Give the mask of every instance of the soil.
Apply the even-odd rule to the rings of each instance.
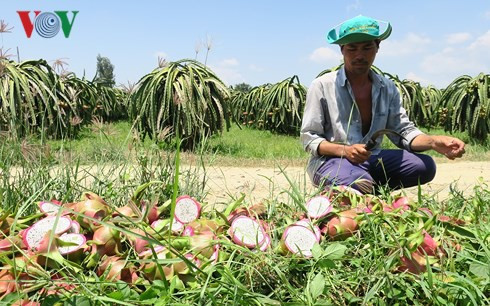
[[[209,204],[225,205],[231,202],[233,198],[238,198],[241,194],[245,194],[245,202],[251,204],[269,199],[277,199],[287,204],[291,199],[291,192],[293,195],[295,189],[306,195],[315,192],[315,188],[312,186],[304,167],[287,167],[283,169],[272,165],[268,167],[207,167],[206,171],[208,192],[205,201]],[[433,181],[422,186],[422,193],[432,195],[439,201],[443,201],[449,197],[453,188],[466,195],[471,195],[474,185],[481,185],[487,188],[490,184],[490,161],[477,162],[459,161],[438,162],[436,175]],[[417,197],[417,187],[412,187],[404,190],[409,197]]]

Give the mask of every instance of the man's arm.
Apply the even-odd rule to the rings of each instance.
[[[346,145],[333,143],[326,141],[322,141],[319,146],[317,150],[319,155],[333,156],[338,157],[343,157],[355,164],[361,163],[367,160],[370,156],[371,152],[365,149],[365,144],[360,144]]]
[[[453,159],[461,157],[465,152],[464,148],[465,146],[464,142],[454,137],[439,135],[430,135],[422,134],[415,137],[411,143],[410,146],[413,151],[419,151],[434,150],[439,153],[445,155],[449,159],[453,160]]]

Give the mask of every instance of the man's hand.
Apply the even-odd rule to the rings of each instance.
[[[419,151],[423,151],[431,149],[439,153],[445,155],[449,159],[453,160],[462,156],[465,152],[464,148],[465,144],[457,138],[448,136],[440,135],[436,135],[432,136],[423,134],[414,138],[411,144],[412,150]]]
[[[371,152],[365,149],[365,145],[363,144],[355,144],[348,146],[344,146],[343,157],[347,158],[351,163],[355,164],[359,164],[364,162],[368,160],[371,154]]]
[[[460,158],[465,153],[464,146],[465,148],[465,143],[458,139],[453,137],[447,136],[432,136],[434,141],[432,145],[434,150],[441,154],[445,155],[449,159],[453,160],[456,158]]]

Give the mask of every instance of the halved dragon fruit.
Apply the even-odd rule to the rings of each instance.
[[[261,244],[259,249],[263,252],[267,251],[267,248],[268,250],[271,244],[271,239],[269,235],[267,234],[266,233],[264,240]]]
[[[86,238],[83,234],[75,233],[65,233],[59,237],[60,240],[64,242],[72,243],[75,245],[63,246],[58,247],[58,249],[59,253],[63,255],[72,253],[84,247],[84,246],[86,242]]]
[[[328,214],[332,210],[332,206],[330,201],[328,197],[324,196],[317,196],[312,198],[306,203],[307,213],[308,217],[316,219],[320,218]]]
[[[216,263],[218,261],[219,257],[219,252],[220,246],[219,244],[215,244],[213,248],[214,249],[213,253],[210,258],[209,258],[211,262]]]
[[[34,248],[38,248],[40,243],[47,232],[54,229],[54,234],[61,234],[69,230],[72,224],[72,220],[66,216],[62,216],[58,218],[57,216],[49,216],[40,220],[35,223],[30,227],[23,232],[23,237],[24,243],[28,249]],[[56,228],[54,227],[56,223]]]
[[[240,216],[233,221],[230,227],[229,233],[233,240],[236,244],[252,248],[262,244],[265,238],[266,234],[262,226],[255,220],[249,217],[245,216]]]
[[[186,226],[182,233],[182,236],[194,236],[195,232],[193,227],[191,226]]]
[[[292,225],[287,227],[283,235],[282,241],[284,245],[288,251],[294,254],[298,254],[308,258],[312,256],[312,250],[315,244],[319,243],[317,236],[309,229],[303,226],[299,225]]]
[[[185,195],[186,196],[181,196],[177,198],[176,202],[175,211],[175,219],[181,223],[186,224],[191,222],[199,218],[201,209],[201,206],[196,200],[189,196]]]
[[[321,240],[321,232],[320,228],[316,225],[313,224],[310,220],[306,219],[302,219],[302,220],[295,222],[294,225],[298,225],[303,226],[307,228],[313,232],[319,241]]]
[[[195,255],[188,253],[183,256],[185,257],[190,261],[198,268],[200,268],[202,264],[200,260]],[[192,267],[192,270],[195,271],[195,268]]]
[[[139,253],[138,252],[138,256],[141,258],[144,257],[148,257],[153,255],[153,252],[151,248],[147,248],[147,249]],[[156,246],[154,246],[153,249],[155,253],[156,254],[157,254],[165,250],[166,249],[164,246],[158,245]]]
[[[170,227],[169,221],[167,220],[160,219],[155,221],[151,224],[151,226],[154,230],[158,232],[162,230],[168,230]],[[185,225],[180,222],[174,218],[172,224],[171,229],[173,233],[178,234],[184,229]]]
[[[38,204],[41,212],[47,215],[56,215],[60,209],[61,207],[61,205],[53,202],[47,201],[42,201]]]
[[[73,220],[72,219],[72,223],[70,228],[68,232],[73,233],[80,233],[81,226],[80,225],[77,221]]]

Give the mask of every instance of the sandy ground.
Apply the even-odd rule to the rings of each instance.
[[[255,203],[264,199],[279,199],[287,202],[288,192],[292,190],[292,185],[305,194],[315,192],[303,167],[288,167],[284,169],[271,165],[271,167],[210,167],[206,168],[208,193],[205,200],[210,204],[226,204],[231,202],[231,198],[240,196],[244,192],[247,203]],[[437,175],[432,182],[423,186],[423,193],[433,194],[438,200],[442,201],[448,197],[451,185],[466,194],[471,194],[473,186],[484,183],[490,186],[490,162],[449,161],[437,163]],[[405,189],[408,196],[416,197],[417,187]]]

